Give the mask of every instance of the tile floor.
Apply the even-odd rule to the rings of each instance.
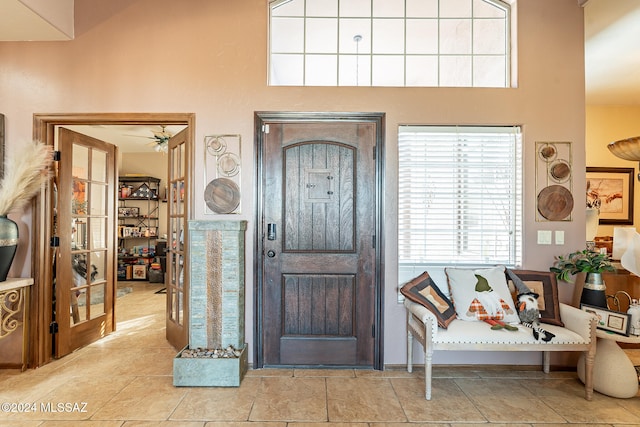
[[[154,294],[159,285],[134,281],[134,292],[118,298],[118,331],[102,340],[41,368],[20,373],[14,370],[0,370],[0,403],[29,404],[30,412],[0,412],[0,426],[98,426],[103,427],[138,426],[203,427],[223,426],[236,427],[397,427],[484,426],[488,425],[549,427],[565,425],[614,426],[640,425],[640,397],[629,399],[615,399],[596,393],[592,402],[585,401],[583,387],[573,372],[553,372],[547,376],[536,370],[479,369],[435,367],[433,401],[423,400],[423,372],[407,373],[400,369],[387,371],[274,369],[250,370],[238,388],[177,388],[172,386],[172,359],[176,352],[164,339],[164,294]],[[58,408],[59,403],[70,405]]]

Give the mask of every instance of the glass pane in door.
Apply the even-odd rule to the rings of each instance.
[[[72,236],[71,245],[72,249],[85,249],[87,246],[87,225],[86,218],[72,218],[71,235]]]
[[[106,296],[105,291],[106,287],[106,283],[103,282],[98,284],[90,286],[89,290],[89,294],[91,303],[89,307],[89,319],[94,319],[99,317],[105,314],[105,300]]]
[[[86,255],[82,253],[75,253],[72,258],[73,284],[70,289],[71,313],[70,321],[72,326],[81,322],[87,319],[87,307],[86,307],[88,283],[87,278],[87,262]]]
[[[90,275],[90,283],[94,284],[96,283],[105,281],[107,268],[106,255],[105,251],[95,251],[90,253],[91,263],[92,267]]]
[[[90,224],[90,243],[92,249],[103,249],[107,246],[106,242],[107,238],[107,218],[95,217],[89,218]]]
[[[85,180],[75,178],[73,182],[73,194],[71,210],[72,214],[79,215],[85,215],[87,211],[87,184]]]
[[[73,147],[73,162],[72,173],[73,177],[83,180],[87,180],[89,177],[89,148],[85,146],[75,145]]]
[[[106,183],[107,179],[107,153],[103,151],[93,150],[92,155],[91,180],[95,182],[101,182]]]
[[[91,208],[90,215],[102,215],[106,211],[107,199],[107,185],[102,183],[98,183],[92,182],[90,185],[90,191],[89,193],[91,198],[90,202]]]

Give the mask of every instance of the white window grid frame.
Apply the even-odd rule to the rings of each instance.
[[[273,0],[268,3],[269,27],[267,78],[268,86],[307,86],[307,72],[308,56],[321,57],[336,57],[335,85],[325,85],[329,87],[347,87],[351,86],[378,87],[392,86],[397,87],[448,87],[442,84],[441,65],[441,58],[471,58],[471,67],[470,78],[471,84],[467,85],[453,85],[457,87],[486,87],[509,88],[515,83],[514,75],[516,68],[512,63],[514,47],[512,48],[515,35],[513,23],[513,16],[514,10],[509,2],[500,0],[481,0],[503,10],[505,14],[505,27],[504,54],[480,54],[474,52],[473,34],[475,22],[493,18],[474,17],[473,13],[469,18],[471,25],[471,52],[463,54],[453,54],[441,53],[440,26],[440,21],[459,19],[450,17],[440,17],[440,11],[436,17],[419,17],[407,16],[406,0],[403,16],[373,16],[373,11],[369,17],[340,15],[340,0],[336,0],[338,4],[338,13],[334,16],[314,16],[310,19],[318,19],[337,20],[337,34],[335,51],[330,53],[308,52],[306,46],[307,23],[310,17],[306,15],[306,10],[302,17],[304,23],[302,49],[296,52],[272,52],[271,32],[272,10],[279,5],[287,3],[293,0]],[[417,54],[407,53],[407,20],[426,20],[438,22],[438,29],[437,52],[430,54]],[[374,39],[374,20],[395,20],[403,18],[405,39],[402,53],[374,53],[373,45]],[[369,19],[369,40],[368,53],[352,53],[340,51],[340,19]],[[296,56],[303,55],[302,84],[273,84],[271,76],[271,58],[273,54]],[[483,57],[504,57],[504,85],[493,86],[473,85],[475,63],[473,59]],[[407,58],[434,58],[438,60],[437,75],[437,85],[407,85]],[[403,66],[403,85],[374,85],[374,58],[402,58]],[[340,68],[341,58],[367,58],[369,62],[368,84],[340,84]],[[289,16],[284,15],[277,18],[302,18],[296,15]],[[446,0],[437,0],[439,11],[441,2]],[[374,0],[370,0],[372,12]],[[356,79],[360,71],[356,69]]]

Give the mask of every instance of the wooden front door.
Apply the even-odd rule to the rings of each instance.
[[[55,307],[54,314],[58,329],[54,347],[55,357],[59,358],[108,334],[114,330],[115,269],[114,254],[116,247],[114,225],[116,198],[116,146],[66,129],[61,127],[59,135],[60,164],[58,170],[58,195],[56,225],[59,246],[56,251]]]
[[[258,140],[259,187],[260,193],[257,255],[259,260],[256,294],[260,305],[257,315],[258,329],[257,366],[312,366],[381,367],[380,347],[381,343],[381,290],[380,203],[381,187],[379,177],[380,164],[375,157],[381,149],[382,116],[326,116],[322,118],[289,118],[259,114],[257,120],[261,131]]]
[[[188,319],[189,309],[187,297],[189,286],[189,278],[187,266],[187,258],[188,244],[187,221],[189,217],[189,175],[188,171],[189,147],[187,143],[187,131],[183,130],[169,140],[168,157],[168,225],[167,269],[165,283],[167,292],[166,311],[166,338],[174,348],[180,350],[188,344]]]

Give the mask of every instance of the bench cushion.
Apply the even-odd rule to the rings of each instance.
[[[447,329],[439,329],[437,334],[433,339],[434,344],[475,344],[479,345],[486,344],[538,344],[542,347],[546,345],[569,344],[587,344],[588,342],[580,335],[566,328],[553,325],[542,325],[542,328],[556,335],[549,343],[534,338],[532,330],[522,324],[518,325],[518,331],[498,330],[492,330],[490,325],[485,322],[464,321],[457,319],[450,323]]]

